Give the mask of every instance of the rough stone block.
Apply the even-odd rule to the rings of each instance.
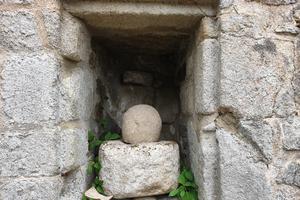
[[[56,118],[57,104],[58,104],[57,99],[58,94],[56,85],[57,81],[59,67],[60,65],[58,60],[53,53],[43,52],[12,54],[6,59],[3,65],[2,77],[3,77],[2,83],[3,89],[2,96],[4,100],[4,110],[6,114],[10,119],[11,122],[22,123],[32,123],[36,124],[40,122],[55,120]]]
[[[158,111],[162,119],[163,123],[173,123],[178,116],[179,112],[179,100],[177,95],[176,90],[169,88],[161,88],[156,92],[155,99],[155,107]]]
[[[244,199],[267,200],[271,200],[272,196],[271,187],[266,177],[267,173],[267,166],[263,163],[257,161],[257,156],[254,149],[248,144],[239,139],[234,135],[222,129],[217,129],[217,133],[216,131],[220,155],[220,176],[221,200],[232,200],[234,199],[239,200]]]
[[[218,85],[219,79],[218,75],[219,71],[219,59],[220,49],[218,41],[214,39],[206,39],[200,43],[197,47],[195,57],[194,79],[195,111],[196,113],[207,114],[211,113],[216,112],[217,102],[218,101],[217,94]]]
[[[290,84],[283,86],[281,90],[278,93],[275,100],[274,109],[277,116],[282,117],[286,117],[290,116],[296,111],[295,98],[295,93],[293,88]]]
[[[238,114],[246,118],[258,118],[267,117],[272,115],[275,108],[273,107],[278,93],[284,86],[291,82],[293,75],[293,50],[294,48],[291,42],[267,39],[255,40],[247,38],[242,39],[225,35],[221,35],[220,44],[222,47],[221,57],[220,92],[219,96],[220,100],[220,106],[232,108]]]
[[[192,115],[194,112],[194,106],[195,108],[194,101],[194,88],[193,79],[189,80],[184,81],[180,87],[180,98],[182,113],[186,115]]]
[[[286,169],[285,168],[281,176],[281,177],[278,178],[280,179],[279,182],[282,183],[286,184],[288,185],[300,187],[300,162],[293,162],[289,164]]]
[[[63,56],[73,61],[79,62],[79,61],[83,60],[88,61],[90,52],[91,51],[89,46],[90,44],[90,37],[88,32],[84,24],[82,24],[79,20],[75,18],[71,15],[65,12],[64,11],[62,19],[61,48],[61,52]]]
[[[135,84],[146,86],[151,86],[153,81],[153,77],[152,74],[146,72],[134,71],[126,71],[123,75],[123,81],[124,83]]]
[[[101,161],[102,167],[100,174],[100,178],[105,182],[103,184],[106,194],[111,195],[118,199],[149,196],[155,195],[165,194],[177,187],[177,179],[179,175],[179,149],[176,143],[167,141],[151,143],[145,143],[134,145],[125,144],[119,141],[111,141],[100,146],[99,156]]]
[[[61,13],[55,10],[46,10],[46,9],[42,11],[44,23],[46,30],[49,44],[54,47],[56,48],[60,48],[60,44],[61,28]]]
[[[60,199],[60,194],[63,187],[63,179],[59,175],[54,177],[27,178],[5,179],[0,179],[0,199],[7,200],[22,200],[37,199],[41,200],[48,199]]]
[[[211,38],[217,38],[218,34],[218,30],[217,23],[213,18],[209,17],[203,17],[201,21],[201,22],[200,26],[198,30],[199,32],[197,36],[198,36],[200,40]]]
[[[2,132],[0,136],[0,152],[1,150],[0,159],[0,176],[12,177],[15,176],[50,176],[59,173],[60,164],[58,159],[57,150],[59,146],[60,140],[56,129],[48,129],[44,128],[40,130],[22,131],[6,132]]]
[[[37,31],[37,25],[34,17],[32,13],[24,11],[15,12],[13,11],[0,11],[0,47],[4,49],[11,50],[31,50],[39,48],[43,45],[39,38]]]
[[[82,199],[83,194],[88,188],[88,186],[90,186],[91,179],[92,178],[87,175],[87,164],[83,166],[82,166],[75,170],[74,170],[67,174],[68,175],[64,177],[64,186],[63,191],[59,200],[78,200]]]
[[[262,3],[269,5],[284,5],[297,3],[297,0],[261,0]]]
[[[24,4],[24,5],[33,3],[35,1],[33,0],[0,0],[0,5],[3,4]]]
[[[77,120],[79,119],[84,120],[89,120],[93,113],[97,102],[96,85],[96,76],[94,72],[87,67],[85,63],[79,63],[78,66],[71,67],[66,65],[63,67],[64,71],[60,74],[59,81],[59,117],[62,121]]]
[[[240,124],[240,130],[241,134],[245,136],[249,142],[250,143],[254,144],[258,151],[262,153],[262,155],[265,160],[265,161],[269,162],[272,160],[273,154],[272,155],[273,149],[273,131],[271,126],[267,123],[263,121],[241,121]]]
[[[300,117],[291,117],[289,118],[283,122],[283,147],[287,150],[300,150]]]
[[[87,163],[88,159],[88,143],[87,134],[88,130],[81,128],[64,128],[60,131],[61,137],[59,151],[58,155],[61,163],[60,169],[62,173],[66,173],[67,172],[75,169]]]

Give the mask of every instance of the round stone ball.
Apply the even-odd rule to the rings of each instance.
[[[160,116],[157,110],[153,107],[149,105],[142,104],[136,105],[128,109],[124,114],[122,120],[122,137],[124,142],[132,144],[136,144],[146,142],[155,142],[159,140],[162,127],[162,121]]]

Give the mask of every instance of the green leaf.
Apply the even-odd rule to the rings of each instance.
[[[100,126],[104,129],[106,129],[108,125],[108,120],[107,119],[104,119],[100,120]]]
[[[186,193],[183,189],[180,193],[180,197],[183,198],[185,195]]]
[[[94,170],[93,169],[94,161],[90,161],[88,165],[87,171],[88,175],[92,175]]]
[[[94,140],[95,139],[95,135],[92,130],[89,130],[88,133],[88,142],[90,142]]]
[[[176,196],[179,192],[179,190],[177,189],[175,189],[173,190],[169,193],[170,198],[171,197],[172,197]]]
[[[100,194],[104,194],[104,190],[103,190],[102,186],[97,186],[96,189]]]
[[[82,200],[88,200],[88,199],[83,193]]]
[[[186,178],[190,181],[193,181],[194,180],[193,173],[189,170],[184,170],[183,173]]]
[[[103,141],[102,140],[94,139],[93,141],[89,143],[89,150],[92,150],[93,151],[103,143]]]
[[[198,188],[197,187],[197,185],[195,183],[191,182],[187,182],[183,185],[186,187]]]
[[[183,185],[186,183],[186,179],[183,173],[181,173],[178,179],[178,182]]]
[[[99,162],[100,161],[96,162],[95,162],[93,166],[94,168],[95,173],[98,174],[101,169],[101,166]]]
[[[192,191],[191,192],[193,199],[194,200],[198,200],[198,195],[197,191],[194,190]]]
[[[116,140],[121,138],[119,134],[117,133],[112,132],[108,132],[105,136],[105,141],[110,140]]]

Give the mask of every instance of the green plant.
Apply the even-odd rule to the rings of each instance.
[[[182,200],[197,200],[198,198],[198,194],[197,190],[198,186],[196,185],[192,171],[184,167],[180,174],[178,178],[178,183],[179,183],[178,187],[169,193],[169,196],[172,197],[177,197]]]
[[[97,155],[99,150],[100,145],[104,143],[105,141],[121,139],[120,134],[111,131],[107,131],[107,120],[101,120],[100,122],[100,126],[105,130],[102,134],[100,138],[98,139],[93,131],[91,130],[88,131],[88,140],[89,146],[88,144],[89,151],[93,153],[94,155],[94,159],[89,161],[88,165],[87,170],[88,175],[95,175],[95,177],[92,184],[95,188],[100,194],[104,194],[103,185],[103,181],[99,179],[98,175],[101,169],[101,163]],[[83,195],[82,200],[90,200],[84,195]]]

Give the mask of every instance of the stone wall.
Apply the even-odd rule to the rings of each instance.
[[[85,189],[88,178],[86,174],[86,165],[88,157],[87,140],[87,130],[91,125],[97,98],[96,93],[96,76],[89,64],[90,42],[89,34],[82,23],[63,11],[59,1],[39,0],[5,0],[0,2],[0,84],[1,88],[0,133],[0,199],[6,200],[29,199],[81,199],[82,193]]]
[[[187,70],[187,76],[181,87],[181,100],[183,111],[182,118],[187,127],[191,165],[200,188],[199,199],[220,199],[224,200],[241,199],[275,199],[296,200],[300,197],[299,180],[299,150],[300,146],[299,127],[299,77],[299,43],[297,21],[299,5],[294,1],[232,1],[221,1],[217,18],[203,18],[200,29],[196,31],[194,41],[189,51]]]
[[[299,33],[300,7],[296,0],[220,0],[217,17],[204,17],[195,32],[187,54],[186,76],[180,87],[181,110],[179,131],[182,151],[188,150],[190,164],[199,187],[199,200],[221,200],[297,200],[300,195],[300,119],[299,115],[300,103]],[[96,126],[93,120],[99,99],[96,80],[103,75],[95,63],[95,53],[91,48],[91,36],[84,23],[63,10],[60,0],[0,0],[0,167],[0,199],[8,200],[29,199],[81,199],[82,193],[86,188],[89,178],[86,174],[86,164],[88,159],[87,130]],[[117,122],[121,113],[115,113]],[[164,96],[160,102],[168,101]],[[118,108],[127,109],[120,104]],[[106,53],[96,52],[100,56]],[[156,99],[161,98],[157,92]],[[146,94],[154,95],[153,91]],[[151,103],[156,105],[152,98]],[[158,109],[163,110],[165,105]],[[167,17],[158,12],[160,16]]]

